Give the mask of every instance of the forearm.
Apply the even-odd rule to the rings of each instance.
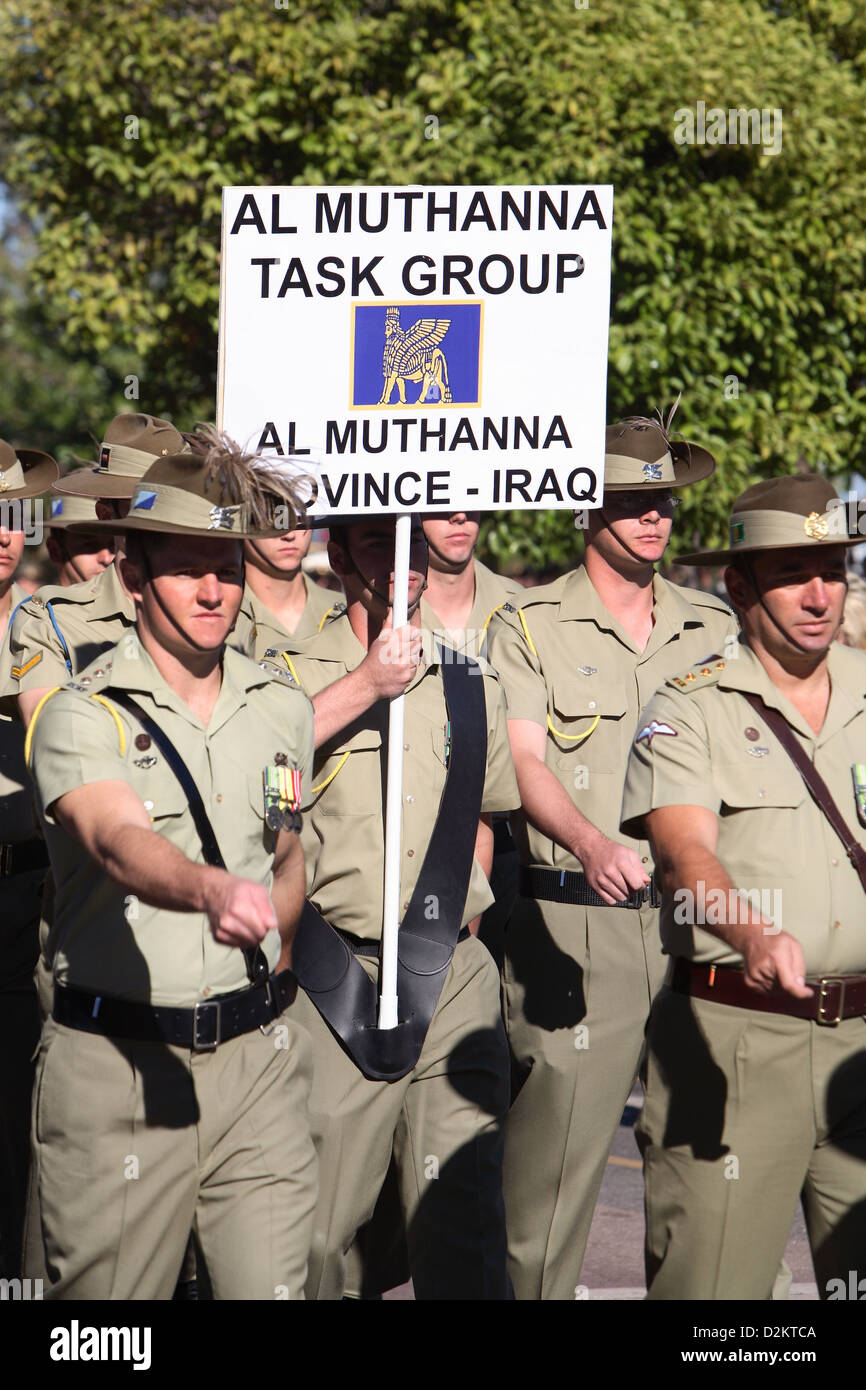
[[[494,841],[491,816],[483,813],[479,821],[474,850],[474,857],[480,865],[489,881],[492,872]],[[481,921],[480,915],[472,919],[468,924],[468,929],[472,935],[477,935]]]
[[[542,760],[529,753],[522,753],[514,759],[522,807],[532,825],[581,860],[591,841],[602,834],[577,808],[565,789]]]
[[[714,853],[704,846],[689,843],[672,848],[665,845],[653,845],[664,896],[674,897],[676,911],[687,916],[678,918],[693,926],[697,925],[741,955],[748,940],[759,930],[771,924],[764,921],[759,910],[752,907],[746,898],[738,895],[736,885]],[[697,914],[704,920],[696,921],[696,904],[704,904],[704,910]]]
[[[291,968],[291,950],[298,922],[304,905],[306,884],[303,857],[297,837],[291,836],[294,843],[283,860],[275,865],[274,879],[270,894],[278,924],[281,943],[281,951],[277,967],[278,971]]]
[[[359,667],[313,696],[315,748],[320,747],[367,711],[376,702],[377,696],[363,666]]]
[[[208,894],[216,879],[226,871],[192,862],[182,852],[153,830],[129,824],[122,825],[103,829],[85,847],[103,871],[129,893],[154,907],[181,912],[203,912],[208,910]]]

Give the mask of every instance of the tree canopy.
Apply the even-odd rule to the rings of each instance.
[[[28,267],[38,315],[77,370],[103,371],[122,407],[126,376],[138,377],[138,408],[190,423],[193,415],[212,415],[216,358],[221,187],[225,184],[613,182],[615,190],[614,262],[607,418],[665,407],[682,391],[677,428],[713,451],[721,466],[678,513],[679,545],[720,540],[732,497],[759,476],[815,465],[838,477],[859,465],[866,433],[864,358],[866,228],[862,215],[866,154],[858,132],[863,104],[866,19],[848,0],[728,0],[469,0],[182,0],[7,0],[0,13],[0,44],[7,56],[0,126],[8,190],[32,228],[35,250]],[[514,514],[489,520],[485,540],[494,559],[537,567],[568,562],[575,547],[570,514]],[[702,101],[709,108],[751,108],[781,113],[781,145],[677,143],[678,118]]]

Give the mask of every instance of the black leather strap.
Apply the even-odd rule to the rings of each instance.
[[[376,1026],[378,986],[364,971],[349,946],[308,901],[305,905],[292,947],[292,966],[300,984],[363,1074],[374,1080],[395,1080],[407,1074],[417,1062],[458,940],[468,889],[486,770],[486,708],[483,678],[477,664],[468,659],[462,662],[442,661],[440,667],[451,726],[451,754],[437,819],[410,903],[399,928],[397,988],[401,1020],[394,1029],[381,1030]],[[436,916],[429,916],[431,899],[436,903]]]
[[[626,900],[608,904],[588,883],[584,874],[574,871],[541,868],[530,866],[521,866],[519,873],[519,894],[525,897],[566,904],[608,908],[612,907],[638,909],[644,907],[658,907],[660,899],[654,878],[645,889],[633,891]]]
[[[744,698],[769,727],[797,767],[810,794],[839,838],[860,879],[862,888],[866,891],[866,850],[852,835],[825,782],[798,741],[781,713],[767,706],[758,693],[740,691]]]
[[[182,787],[202,845],[203,856],[207,864],[225,870],[226,866],[196,783],[178,750],[161,727],[156,724],[127,692],[111,689],[111,700],[127,710],[138,722],[159,749]],[[268,979],[269,966],[260,946],[242,948],[250,983],[259,984]]]

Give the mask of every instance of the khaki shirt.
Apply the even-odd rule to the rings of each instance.
[[[389,701],[382,700],[316,752],[312,806],[305,810],[302,841],[307,865],[308,897],[331,924],[366,940],[382,937],[384,865],[384,793]],[[408,907],[435,823],[447,772],[447,711],[439,665],[435,662],[422,665],[406,692],[404,750],[400,893],[401,913]],[[484,812],[509,811],[520,803],[507,735],[504,704],[496,674],[482,663],[487,713],[487,772],[478,815]],[[344,614],[329,623],[292,663],[303,689],[310,697],[357,667],[367,654]],[[480,864],[474,861],[462,922],[464,926],[494,900]]]
[[[307,598],[296,628],[290,633],[280,624],[278,619],[253,592],[247,583],[245,587],[241,608],[230,639],[232,646],[258,662],[266,655],[272,660],[281,650],[295,651],[297,644],[317,635],[327,614],[344,603],[341,593],[322,588],[304,572],[303,577]]]
[[[123,632],[135,625],[135,611],[133,601],[122,588],[115,566],[111,564],[93,579],[70,586],[43,586],[21,606],[11,623],[0,653],[0,711],[17,717],[16,697],[29,690],[65,685],[70,678],[67,655],[75,676],[118,642]]]
[[[866,654],[834,643],[828,655],[832,693],[823,727],[817,735],[777,688],[754,653],[741,640],[737,658],[682,672],[659,690],[640,719],[642,729],[657,720],[673,732],[657,732],[632,747],[622,809],[623,822],[635,834],[645,813],[663,805],[703,806],[718,815],[719,835],[716,855],[738,889],[755,892],[755,905],[780,928],[802,942],[808,974],[866,971],[866,899],[858,877],[834,831],[809,794],[795,764],[740,692],[755,692],[783,715],[826,783],[854,837],[866,844],[866,831],[858,822],[851,766],[866,759]],[[703,963],[739,964],[742,958],[714,936],[689,923],[704,910],[712,922],[713,902],[690,902],[682,892],[663,899],[660,926],[666,951]]]
[[[425,650],[433,651],[426,639],[428,632],[442,638],[458,651],[475,657],[480,656],[489,659],[487,638],[495,612],[516,594],[523,595],[524,590],[518,581],[498,575],[476,559],[474,563],[475,583],[474,601],[464,629],[446,629],[427,598],[421,598],[421,619],[425,634]]]
[[[0,715],[0,842],[21,842],[36,837],[38,833],[33,797],[33,789],[24,758],[24,729],[18,720]],[[28,592],[13,582],[10,613],[23,601],[29,598]]]
[[[248,980],[242,951],[214,941],[206,914],[158,909],[139,901],[101,871],[78,842],[57,825],[50,811],[58,797],[84,784],[118,779],[129,784],[141,797],[155,829],[194,862],[203,863],[201,843],[181,785],[154,745],[142,749],[137,721],[115,705],[126,744],[121,751],[119,731],[110,711],[89,696],[99,693],[110,701],[113,689],[130,691],[175,744],[197,784],[229,871],[271,888],[275,837],[264,821],[263,768],[284,751],[289,766],[302,769],[302,796],[309,794],[313,746],[312,706],[287,680],[264,670],[229,648],[225,650],[221,691],[207,729],[164,680],[132,631],[86,672],[47,702],[34,728],[31,765],[56,888],[49,949],[56,981],[110,996],[169,1006],[189,1006],[204,998],[244,987]],[[262,946],[272,968],[281,950],[277,931],[268,934]]]
[[[547,729],[545,762],[585,817],[608,837],[633,848],[649,866],[652,852],[644,839],[637,841],[619,830],[619,812],[628,756],[641,708],[664,680],[684,665],[724,650],[737,631],[736,619],[726,605],[712,595],[674,585],[654,575],[654,626],[643,653],[602,603],[583,565],[552,584],[526,591],[520,604],[536,653],[531,650],[516,612],[499,611],[492,627],[489,656],[500,676],[505,693],[509,720],[530,720]],[[571,870],[582,868],[576,857],[527,822],[528,864]]]

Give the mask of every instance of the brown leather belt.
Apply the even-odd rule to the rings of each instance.
[[[813,997],[798,999],[784,991],[775,990],[765,995],[747,987],[743,970],[737,967],[697,965],[683,958],[675,958],[670,987],[678,992],[701,999],[742,1008],[785,1015],[813,1020],[825,1026],[835,1026],[843,1019],[866,1015],[866,974],[830,976],[807,978],[806,982],[814,991]]]

